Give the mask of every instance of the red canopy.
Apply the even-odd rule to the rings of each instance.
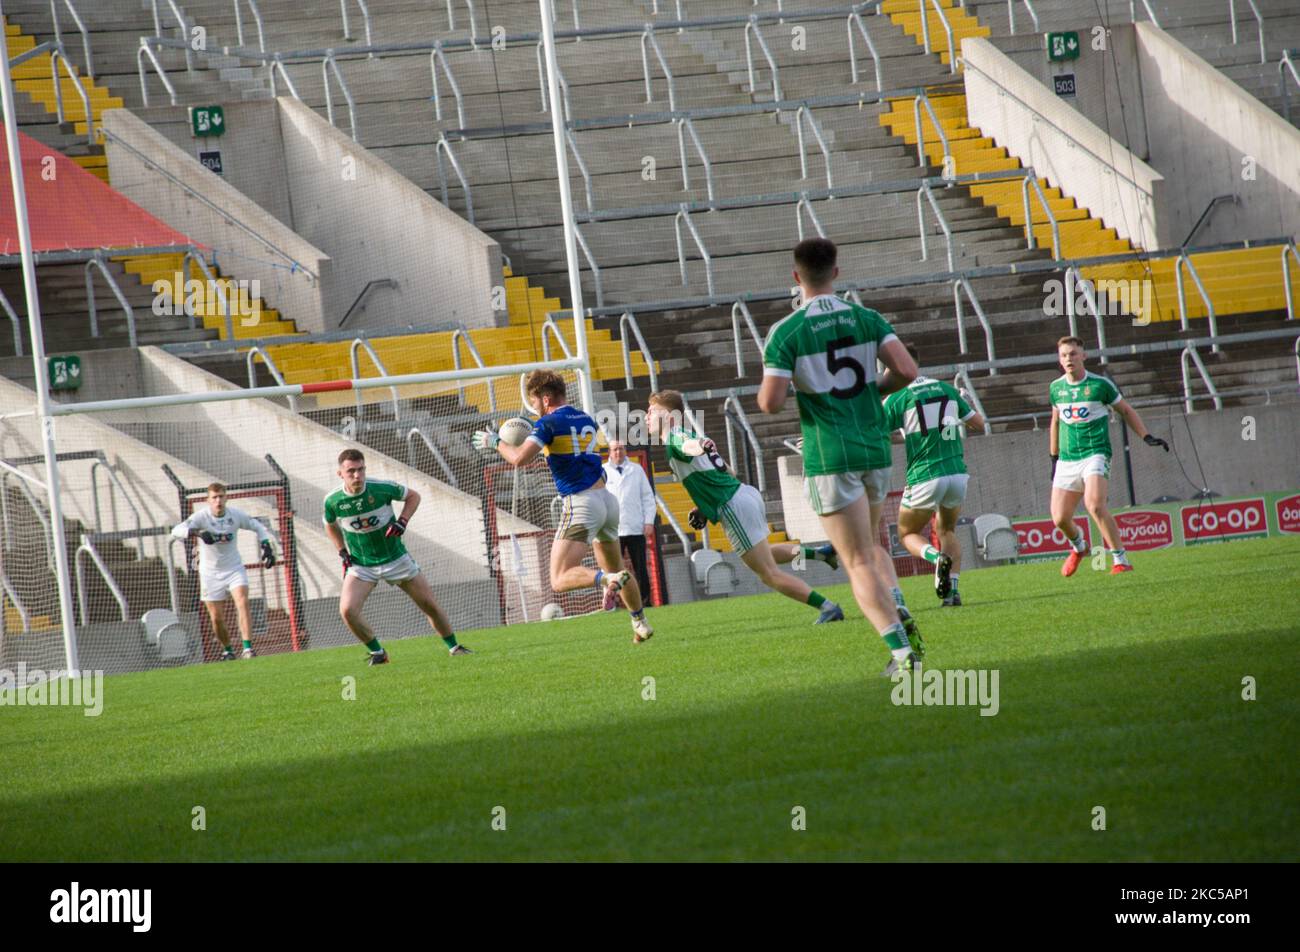
[[[55,149],[19,132],[30,229],[35,252],[106,249],[189,244],[201,245],[164,224]],[[12,184],[4,127],[0,124],[0,254],[19,254]]]

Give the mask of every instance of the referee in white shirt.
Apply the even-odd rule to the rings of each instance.
[[[651,591],[648,575],[646,550],[647,538],[652,536],[656,511],[655,497],[649,480],[642,466],[628,459],[625,444],[614,439],[609,445],[609,460],[604,464],[606,487],[619,501],[619,541],[625,558],[636,578],[648,605]],[[615,606],[607,595],[604,607],[608,610]]]

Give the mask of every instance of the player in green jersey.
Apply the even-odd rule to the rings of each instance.
[[[790,543],[772,545],[767,541],[768,527],[764,501],[756,489],[739,481],[718,453],[712,441],[682,427],[685,407],[681,394],[671,389],[651,394],[645,420],[649,434],[662,442],[672,474],[682,482],[695,506],[688,519],[693,529],[701,530],[708,522],[720,523],[734,550],[767,587],[820,611],[815,624],[844,620],[843,610],[795,576],[777,568],[778,564],[788,564],[800,558],[826,562],[835,568],[839,565],[832,546],[811,547]]]
[[[1071,551],[1062,568],[1062,576],[1072,576],[1087,548],[1083,533],[1075,526],[1074,517],[1080,498],[1099,527],[1114,562],[1111,574],[1132,571],[1116,524],[1107,503],[1111,457],[1109,414],[1112,407],[1147,444],[1169,450],[1168,442],[1151,435],[1135,410],[1125,401],[1112,380],[1085,370],[1085,350],[1081,339],[1069,335],[1058,340],[1058,359],[1065,374],[1051,383],[1049,391],[1051,406],[1050,447],[1053,464],[1051,510],[1052,520],[1070,542]]]
[[[770,329],[764,348],[764,377],[756,401],[764,413],[778,413],[784,406],[793,382],[800,416],[806,493],[850,579],[856,600],[893,655],[885,675],[918,668],[925,647],[903,603],[891,557],[879,542],[879,526],[888,489],[892,458],[881,398],[907,385],[917,374],[916,364],[879,313],[841,300],[833,294],[837,272],[835,245],[825,238],[809,238],[794,248],[794,277],[801,290],[802,306]],[[878,376],[877,359],[888,369]]]
[[[955,607],[962,605],[958,589],[961,552],[955,532],[969,478],[965,467],[961,426],[983,429],[984,418],[969,406],[952,385],[920,375],[906,387],[888,396],[884,403],[887,427],[902,433],[907,459],[906,487],[899,507],[898,526],[902,544],[914,555],[935,565],[935,589],[944,606]],[[940,549],[936,549],[922,533],[937,514]],[[910,342],[904,346],[915,362],[919,360],[916,348]]]
[[[324,504],[324,525],[343,563],[344,577],[339,603],[340,614],[352,634],[369,649],[368,665],[388,664],[389,656],[361,615],[364,603],[380,580],[400,587],[424,614],[443,639],[452,655],[471,654],[468,648],[458,643],[448,619],[436,601],[429,583],[405,547],[402,537],[422,498],[415,491],[395,482],[367,479],[364,455],[354,448],[340,452],[337,473],[343,486],[326,497]],[[393,502],[403,502],[401,514],[394,516]]]

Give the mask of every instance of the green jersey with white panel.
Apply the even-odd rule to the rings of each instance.
[[[355,563],[366,566],[382,565],[398,560],[407,553],[401,536],[385,536],[385,529],[397,518],[391,503],[405,501],[408,487],[395,482],[380,480],[367,480],[361,492],[354,495],[341,488],[330,494],[324,501],[324,522],[328,525],[336,525],[342,532],[348,552]]]
[[[672,428],[664,442],[668,462],[674,476],[683,484],[693,503],[710,522],[720,522],[719,509],[731,499],[742,484],[728,469],[725,461],[715,452],[707,452],[698,456],[690,456],[682,448],[687,441],[701,439],[694,432],[679,428]]]
[[[775,325],[768,334],[764,350],[765,375],[791,378],[795,387],[803,440],[803,464],[806,477],[888,468],[891,464],[889,437],[878,387],[877,356],[880,346],[897,339],[889,323],[877,312],[831,295],[819,295]]]
[[[1110,459],[1112,454],[1109,426],[1110,407],[1123,398],[1115,384],[1109,379],[1087,371],[1082,381],[1072,382],[1064,375],[1050,383],[1050,404],[1059,412],[1058,445],[1059,459],[1064,462],[1081,460],[1100,453]]]
[[[919,375],[911,384],[887,397],[884,404],[886,422],[889,429],[903,431],[907,458],[906,484],[914,486],[943,476],[966,473],[963,449],[963,428],[959,422],[969,419],[974,413],[952,385]]]

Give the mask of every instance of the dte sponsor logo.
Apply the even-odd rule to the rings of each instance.
[[[1300,533],[1300,494],[1289,497],[1278,499],[1275,504],[1279,531],[1290,533]]]
[[[1172,517],[1167,513],[1155,510],[1146,510],[1115,514],[1115,518],[1124,547],[1129,550],[1145,550],[1161,548],[1172,545],[1174,540]]]
[[[380,517],[376,516],[369,516],[364,518],[358,517],[350,521],[349,527],[355,531],[364,531],[378,527],[380,523]]]
[[[1185,539],[1188,543],[1267,534],[1266,513],[1262,497],[1205,506],[1185,506],[1181,512]]]
[[[1065,553],[1069,551],[1069,543],[1058,527],[1050,520],[1036,520],[1013,523],[1020,545],[1020,556],[1027,556]],[[1075,523],[1083,533],[1085,542],[1091,547],[1090,530],[1087,520],[1082,518],[1076,518]]]
[[[54,923],[130,923],[134,932],[148,932],[151,927],[151,889],[83,889],[74,881],[69,889],[58,889],[51,893],[50,921]]]

